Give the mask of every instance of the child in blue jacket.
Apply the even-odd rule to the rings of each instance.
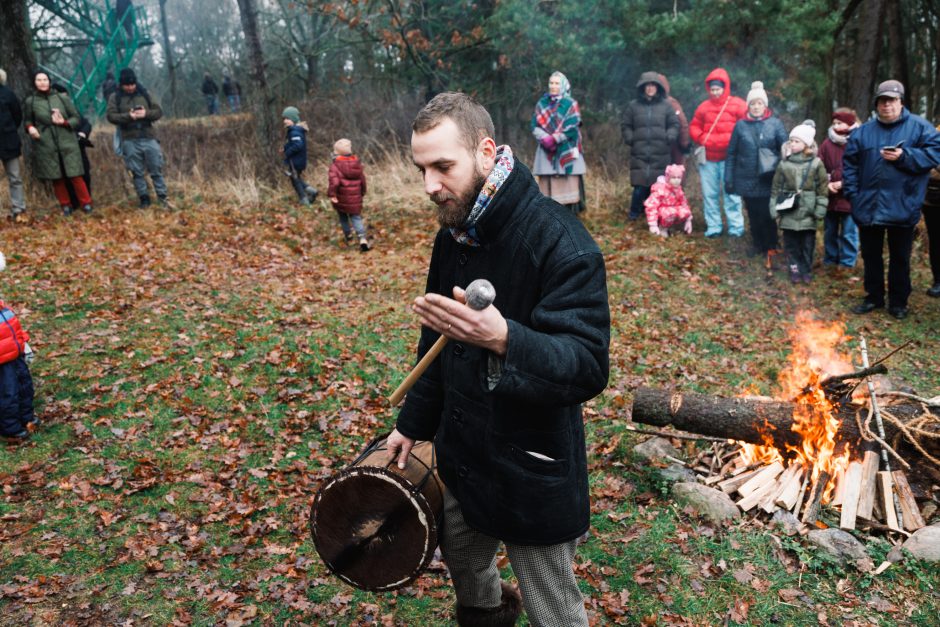
[[[301,176],[307,165],[307,155],[306,134],[309,129],[306,123],[301,121],[299,110],[295,107],[289,106],[282,111],[283,124],[286,130],[286,140],[282,150],[288,175],[301,203],[307,207],[319,195],[316,189],[305,182]]]

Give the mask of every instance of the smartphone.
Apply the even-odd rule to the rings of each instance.
[[[140,105],[138,105],[132,108],[136,111],[143,110],[144,110],[144,106]]]
[[[898,144],[892,145],[884,146],[883,145],[882,150],[890,151],[894,151],[897,150],[901,148],[905,141],[906,140],[902,140],[897,143]]]

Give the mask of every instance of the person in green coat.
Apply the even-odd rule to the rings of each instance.
[[[816,156],[815,125],[810,119],[792,129],[789,135],[789,146],[791,153],[788,158],[780,162],[774,175],[771,190],[771,217],[778,220],[783,235],[784,249],[787,254],[791,283],[810,283],[818,222],[825,217],[828,204],[828,174],[822,161]]]
[[[35,154],[35,174],[38,179],[53,181],[55,194],[65,215],[70,215],[73,209],[66,182],[67,178],[74,189],[81,208],[89,214],[92,210],[92,199],[83,179],[84,169],[79,144],[74,130],[81,117],[68,95],[52,90],[49,75],[38,69],[33,75],[34,92],[24,100],[23,111],[26,130],[33,142]]]

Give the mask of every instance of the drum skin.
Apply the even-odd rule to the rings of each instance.
[[[403,471],[394,463],[388,464],[384,438],[373,442],[359,459],[330,478],[319,489],[311,509],[311,529],[315,547],[329,570],[354,587],[369,591],[389,591],[411,584],[430,561],[437,546],[437,528],[443,509],[443,486],[435,471],[433,444],[429,442],[416,442]]]

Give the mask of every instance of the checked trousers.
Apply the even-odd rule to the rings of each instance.
[[[572,566],[576,550],[577,539],[565,543],[543,546],[533,546],[504,543],[514,573],[518,580],[526,613],[532,626],[588,626],[588,620]],[[500,575],[495,561],[500,541],[468,527],[460,510],[459,504],[449,491],[444,491],[444,520],[441,531],[440,546],[446,564],[453,580],[458,604],[463,606],[485,608],[498,606],[501,601]]]

